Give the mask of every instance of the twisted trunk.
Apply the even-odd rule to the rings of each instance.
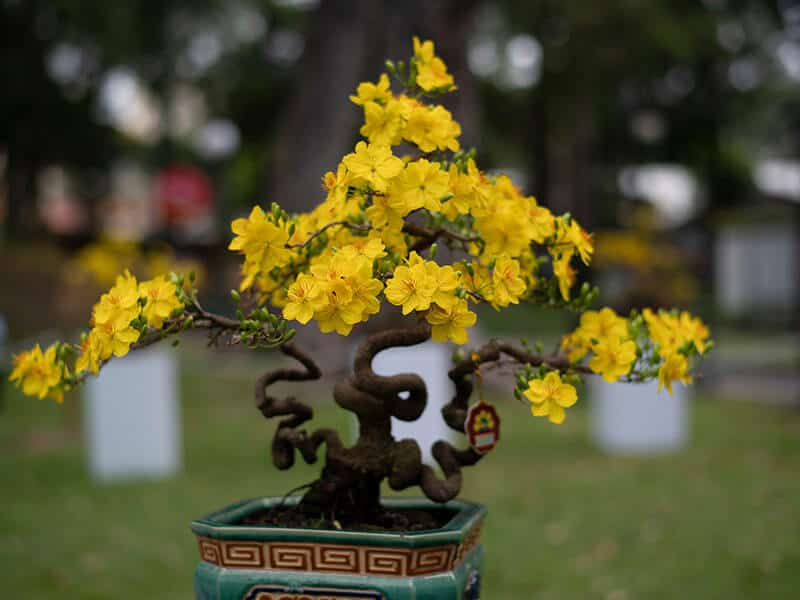
[[[430,325],[421,323],[412,328],[383,331],[370,336],[358,349],[352,375],[339,382],[334,389],[334,400],[341,407],[355,414],[359,424],[359,437],[353,446],[345,448],[335,430],[319,429],[310,434],[297,428],[314,416],[311,407],[291,397],[279,400],[266,395],[265,388],[276,381],[294,381],[316,379],[321,375],[313,361],[293,345],[282,346],[282,351],[300,362],[304,369],[281,369],[266,374],[258,382],[256,392],[257,405],[265,417],[286,416],[279,424],[272,445],[273,462],[280,469],[288,469],[294,464],[295,449],[309,465],[316,462],[319,445],[326,443],[325,465],[319,479],[313,483],[301,502],[301,507],[311,514],[350,516],[366,519],[380,512],[380,485],[386,479],[395,491],[419,485],[427,497],[438,502],[445,502],[455,497],[461,489],[461,466],[476,464],[480,456],[469,448],[460,451],[445,441],[437,441],[431,450],[445,477],[441,480],[432,468],[422,463],[420,447],[414,439],[395,440],[391,433],[391,417],[411,422],[421,417],[427,402],[427,389],[419,375],[409,373],[390,376],[377,375],[372,369],[372,360],[378,352],[392,347],[417,345],[431,338]],[[466,374],[450,372],[456,386],[456,396],[443,410],[447,422],[453,429],[462,432],[471,385],[464,383]]]

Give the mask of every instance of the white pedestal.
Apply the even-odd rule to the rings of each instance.
[[[778,311],[785,314],[796,309],[800,300],[800,242],[797,231],[791,223],[779,224],[728,225],[723,227],[718,234],[715,252],[715,293],[717,301],[724,312],[732,316],[748,316],[767,315],[771,311]]]
[[[450,348],[445,344],[430,341],[414,346],[388,349],[376,355],[372,362],[373,370],[380,375],[392,375],[402,373],[417,373],[424,381],[427,388],[428,398],[425,410],[418,420],[411,423],[392,418],[392,433],[395,439],[414,438],[421,448],[424,463],[436,465],[430,453],[432,444],[438,440],[452,441],[454,432],[445,423],[440,409],[453,398],[455,388],[446,374],[452,365],[450,359]]]
[[[603,450],[613,453],[644,454],[674,451],[684,447],[688,438],[688,389],[678,382],[673,383],[671,397],[665,389],[659,394],[657,381],[640,384],[607,383],[597,376],[587,381],[590,395],[592,435],[595,441]]]
[[[120,480],[136,478],[158,478],[172,475],[181,469],[181,448],[176,357],[170,348],[151,348],[134,352],[121,359],[115,359],[102,369],[98,377],[88,379],[84,395],[84,417],[89,467],[93,478],[102,481]]]

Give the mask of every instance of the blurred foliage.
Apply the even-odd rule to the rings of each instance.
[[[753,198],[752,166],[761,155],[796,155],[800,148],[800,92],[779,63],[776,48],[792,37],[782,13],[792,7],[790,0],[617,0],[589,3],[578,0],[489,0],[453,5],[424,25],[441,35],[446,55],[455,51],[444,43],[448,23],[461,28],[458,12],[471,14],[471,41],[493,39],[502,56],[511,37],[529,34],[541,48],[543,60],[539,79],[528,87],[507,88],[476,76],[458,76],[464,97],[473,98],[469,89],[477,85],[484,165],[517,167],[530,175],[532,190],[557,211],[571,211],[589,227],[613,222],[617,172],[622,165],[655,162],[684,164],[698,176],[712,206],[736,206]],[[104,192],[96,176],[120,155],[137,157],[154,167],[174,160],[195,161],[217,178],[224,218],[256,202],[274,200],[291,203],[293,198],[263,198],[264,189],[287,189],[265,180],[298,176],[268,166],[287,157],[286,132],[280,132],[289,99],[312,95],[319,107],[332,101],[318,93],[342,76],[328,69],[305,78],[303,49],[317,48],[320,36],[336,36],[342,14],[352,15],[354,32],[391,26],[391,20],[376,21],[367,1],[338,6],[283,0],[188,0],[97,2],[89,0],[9,0],[0,4],[0,34],[7,48],[0,57],[0,81],[9,82],[0,98],[0,148],[9,151],[10,232],[21,236],[22,212],[29,211],[36,170],[53,161],[80,169],[84,195],[90,200]],[[97,119],[99,98],[105,75],[118,66],[131,70],[163,106],[180,83],[201,91],[209,117],[230,119],[242,134],[238,152],[228,159],[211,161],[200,156],[184,136],[165,136],[153,147],[136,142]],[[78,49],[81,66],[71,81],[56,83],[47,71],[55,49]],[[354,77],[376,53],[353,40]],[[419,5],[393,6],[393,19],[404,18]],[[352,140],[354,135],[331,123],[327,134]],[[191,55],[214,54],[201,68],[191,66]]]

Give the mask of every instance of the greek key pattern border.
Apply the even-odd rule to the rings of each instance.
[[[237,569],[271,570],[407,577],[436,574],[453,570],[478,543],[482,523],[478,523],[467,534],[461,544],[450,544],[413,549],[312,542],[273,542],[227,541],[198,536],[198,545],[202,560],[221,567]]]

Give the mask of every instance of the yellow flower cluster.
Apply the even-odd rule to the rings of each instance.
[[[42,399],[49,397],[59,403],[63,403],[64,385],[64,379],[69,376],[68,368],[58,356],[59,344],[50,345],[44,353],[38,344],[33,349],[21,353],[14,357],[10,380],[22,389],[23,393],[30,396],[36,396]]]
[[[658,373],[659,392],[664,386],[671,395],[673,381],[680,381],[685,384],[690,384],[692,380],[686,355],[693,350],[702,355],[706,351],[709,331],[706,325],[699,319],[684,311],[679,314],[674,314],[664,310],[660,310],[656,313],[649,309],[645,309],[642,315],[648,327],[649,335],[655,344],[655,348],[662,360]]]
[[[567,350],[569,359],[573,362],[578,361],[592,351],[593,356],[589,362],[589,368],[594,372],[600,374],[607,382],[613,382],[628,374],[637,358],[637,344],[631,338],[627,319],[619,316],[610,308],[606,307],[598,311],[586,311],[581,315],[579,328],[563,338],[561,347]]]
[[[92,312],[92,328],[82,341],[80,354],[76,362],[75,369],[77,373],[88,371],[97,374],[102,363],[112,356],[125,356],[129,351],[132,344],[139,340],[142,330],[134,326],[134,321],[142,317],[146,326],[156,329],[161,329],[166,319],[184,306],[178,297],[175,284],[163,276],[139,283],[128,271],[119,276],[114,286],[106,293],[102,295]]]
[[[422,42],[416,36],[413,38],[414,54],[414,58],[417,70],[416,83],[424,91],[440,90],[449,91],[455,88],[452,76],[447,71],[446,65],[440,58],[436,56],[433,42],[429,40]]]
[[[228,248],[242,253],[245,258],[243,269],[244,278],[241,284],[243,290],[250,288],[257,276],[262,273],[266,273],[277,267],[282,267],[288,263],[291,253],[286,247],[289,237],[285,224],[277,224],[258,206],[254,206],[248,218],[235,219],[231,225],[232,231],[236,236],[230,243]]]
[[[49,397],[61,403],[65,392],[81,378],[76,376],[86,372],[97,373],[104,362],[113,356],[124,356],[147,329],[160,330],[167,319],[173,317],[183,306],[175,284],[162,275],[140,283],[127,271],[122,275],[118,276],[114,285],[103,294],[92,310],[92,330],[84,334],[72,376],[65,359],[66,355],[72,353],[72,347],[67,344],[57,343],[50,346],[43,353],[38,343],[33,349],[21,353],[14,358],[14,365],[10,378],[25,394],[42,398]]]
[[[591,352],[592,356],[588,363],[589,368],[603,377],[606,381],[613,382],[629,374],[637,361],[644,353],[644,358],[658,366],[659,392],[664,386],[671,395],[673,381],[680,381],[686,384],[691,383],[688,356],[705,353],[708,346],[709,330],[703,322],[685,311],[677,314],[662,310],[656,313],[649,309],[644,309],[641,315],[648,329],[642,333],[643,339],[633,334],[631,324],[628,320],[618,315],[610,307],[597,311],[586,311],[581,316],[579,328],[562,338],[562,346],[571,362],[578,362]]]
[[[437,341],[445,341],[449,339],[459,344],[465,344],[469,338],[466,329],[475,323],[477,315],[469,310],[467,301],[457,295],[460,274],[451,266],[440,266],[433,261],[423,259],[415,252],[411,252],[408,258],[394,270],[392,278],[388,281],[385,293],[386,298],[390,303],[401,307],[404,315],[414,311],[425,313],[425,318],[432,326],[432,338]]]
[[[565,420],[565,409],[574,405],[577,400],[577,391],[573,385],[563,382],[559,373],[555,371],[550,371],[542,378],[535,378],[528,381],[528,386],[523,395],[531,402],[531,413],[535,416],[546,416],[551,423],[560,424]]]
[[[375,259],[385,255],[382,244],[376,241],[359,248],[354,245],[348,245],[326,256],[311,266],[309,273],[303,273],[289,286],[283,312],[284,318],[305,324],[312,318],[316,319],[322,332],[335,331],[342,335],[348,335],[355,324],[366,320],[381,309],[377,295],[384,289],[381,281],[373,277],[373,264]]]
[[[533,245],[548,249],[552,257],[553,273],[565,302],[576,277],[569,263],[575,255],[588,264],[593,251],[591,237],[573,219],[555,216],[531,196],[524,196],[507,175],[487,176],[468,155],[446,157],[444,151],[458,152],[460,127],[444,107],[392,92],[389,77],[385,73],[375,82],[361,82],[351,100],[363,108],[365,120],[362,133],[368,140],[358,142],[352,152],[344,156],[336,170],[323,175],[326,199],[311,212],[290,216],[275,205],[269,213],[256,206],[248,216],[231,223],[235,236],[228,248],[243,254],[241,290],[257,287],[262,299],[286,309],[287,318],[305,322],[323,317],[325,331],[349,332],[353,324],[366,320],[372,311],[364,313],[341,290],[333,301],[326,302],[313,269],[319,270],[323,264],[333,264],[333,251],[353,246],[359,253],[367,244],[379,244],[389,259],[358,271],[365,277],[387,282],[386,300],[403,307],[405,313],[420,311],[434,326],[434,337],[455,340],[466,339],[465,328],[475,322],[466,300],[490,302],[496,309],[520,302],[537,288],[541,261]],[[476,258],[444,268],[429,260],[424,268],[414,266],[423,259],[409,255],[408,250],[414,239],[406,228],[408,215],[417,214],[443,224],[447,230],[461,233],[463,249]],[[412,73],[416,73],[415,85],[425,92],[454,90],[451,76],[430,42],[415,39]],[[445,273],[448,277],[438,285],[451,285],[447,302],[440,290],[439,301],[431,299],[425,283]],[[422,155],[402,158],[393,153],[392,146],[405,141],[417,147]],[[329,319],[321,306],[338,307]],[[403,286],[416,286],[405,300]],[[435,161],[427,154],[442,151]]]

